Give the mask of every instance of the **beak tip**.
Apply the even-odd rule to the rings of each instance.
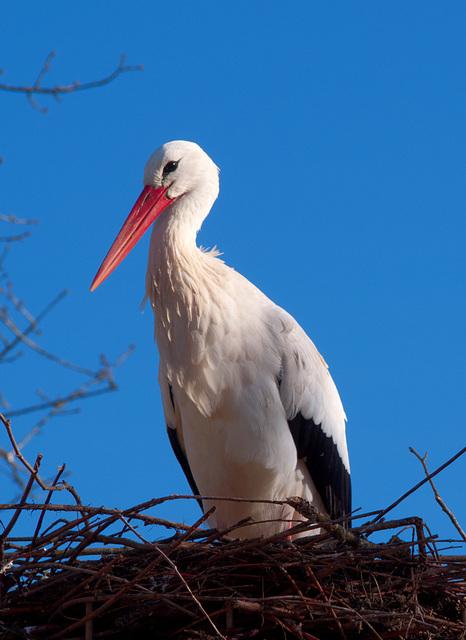
[[[156,189],[146,185],[141,193],[97,273],[90,287],[90,292],[94,291],[108,277],[134,246],[158,216],[173,200],[166,197],[167,187],[160,187]]]

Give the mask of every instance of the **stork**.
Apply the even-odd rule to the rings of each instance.
[[[195,495],[250,499],[254,502],[220,500],[215,503],[217,509],[208,523],[223,530],[248,517],[257,524],[241,526],[233,535],[243,538],[266,536],[285,530],[304,519],[292,507],[253,500],[283,501],[290,496],[300,496],[335,519],[351,510],[350,471],[345,432],[345,416],[340,397],[323,358],[299,324],[246,279],[219,259],[218,252],[201,250],[196,244],[196,235],[219,193],[218,167],[196,143],[175,140],[163,145],[152,154],[144,168],[144,188],[95,277],[91,291],[100,285],[125,257],[153,223],[146,277],[146,298],[150,299],[155,318],[155,335],[159,352],[159,381],[167,430],[174,451]],[[201,504],[205,512],[214,502],[205,498]]]

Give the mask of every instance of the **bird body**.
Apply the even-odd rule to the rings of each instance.
[[[345,416],[338,393],[325,363],[312,342],[294,319],[236,271],[223,263],[216,251],[206,252],[196,246],[196,235],[218,194],[218,169],[196,144],[179,141],[164,145],[151,156],[144,171],[145,188],[96,277],[93,288],[102,282],[134,245],[147,227],[147,215],[154,216],[146,279],[146,296],[150,299],[155,319],[155,335],[159,351],[159,379],[166,422],[171,442],[194,492],[203,496],[220,496],[261,500],[281,500],[298,495],[337,518],[350,510],[349,464],[345,434]],[[210,520],[211,525],[225,528],[248,516],[259,524],[245,525],[233,533],[243,538],[273,534],[302,519],[290,506],[256,502],[202,500],[204,511],[215,503],[217,510]]]

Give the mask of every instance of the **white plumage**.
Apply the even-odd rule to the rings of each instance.
[[[176,140],[162,146],[149,158],[144,173],[144,189],[95,278],[92,289],[96,288],[127,254],[148,227],[153,223],[146,279],[146,295],[150,298],[155,318],[155,334],[160,356],[159,377],[166,423],[172,444],[194,492],[200,495],[279,500],[300,495],[337,518],[349,512],[351,507],[349,465],[345,433],[345,416],[338,393],[325,363],[312,342],[292,317],[272,302],[251,283],[220,260],[215,252],[204,252],[196,246],[196,235],[218,194],[218,168],[197,144]],[[291,507],[257,503],[218,501],[210,525],[224,528],[248,516],[262,524],[244,526],[233,534],[243,537],[272,534],[289,527],[291,522],[302,519]],[[204,511],[212,505],[206,499],[203,504]]]

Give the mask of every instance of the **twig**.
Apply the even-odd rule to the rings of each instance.
[[[55,52],[51,52],[48,56],[41,70],[35,83],[31,86],[19,86],[0,84],[0,90],[12,92],[17,92],[25,94],[33,107],[43,113],[47,113],[47,109],[43,108],[34,101],[33,94],[51,95],[57,99],[63,94],[100,87],[109,83],[122,73],[128,71],[141,70],[143,65],[131,66],[125,66],[125,60],[126,56],[122,53],[119,65],[110,75],[100,80],[90,82],[82,84],[76,81],[69,85],[63,86],[57,85],[54,87],[45,88],[41,86],[42,81],[47,71],[49,70],[51,61],[55,55]]]
[[[84,513],[91,516],[102,515],[118,516],[122,513],[125,515],[131,515],[131,518],[138,519],[148,525],[159,525],[169,529],[185,531],[191,528],[187,525],[152,516],[135,512],[133,514],[133,509],[146,509],[159,504],[158,499],[154,499],[152,504],[145,504],[135,508],[125,510],[111,509],[103,507],[96,507],[73,505],[64,505],[27,503],[22,505],[13,503],[0,504],[0,511],[3,511],[20,508],[21,510],[32,511],[71,512]],[[203,536],[210,532],[206,530]]]
[[[334,538],[339,541],[346,543],[354,547],[367,547],[375,545],[366,539],[361,537],[346,529],[342,525],[337,522],[332,521],[331,517],[327,514],[320,511],[308,501],[300,497],[296,496],[288,499],[284,502],[294,508],[297,512],[306,517],[308,521],[299,524],[286,532],[287,535],[299,532],[304,525],[313,524],[318,524]]]
[[[0,221],[5,222],[22,225],[36,225],[38,224],[38,220],[32,219],[24,219],[18,218],[12,214],[8,215],[2,214],[0,214]]]
[[[109,388],[101,389],[93,391],[85,391],[82,389],[87,389],[90,383],[87,384],[63,398],[59,398],[35,405],[16,410],[6,412],[5,417],[11,418],[53,407],[54,408],[60,408],[67,404],[83,398],[92,397],[116,390],[116,386],[112,386]],[[27,442],[21,441],[21,448]],[[97,381],[93,381],[94,385]]]
[[[328,604],[330,602],[328,597],[319,581],[317,579],[310,565],[306,565],[305,569],[320,593],[324,602]],[[330,611],[335,620],[339,633],[342,639],[345,640],[346,636],[344,632],[343,628],[335,612],[331,606]]]
[[[16,339],[11,342],[0,353],[0,360],[20,342],[22,338],[35,331],[40,322],[50,311],[55,306],[68,294],[68,290],[64,290],[41,311],[35,319],[31,317],[29,326],[22,332],[17,329],[16,335]],[[14,305],[18,308],[18,304]],[[11,293],[10,298],[11,300]]]
[[[16,342],[21,341],[29,347],[44,357],[51,360],[68,369],[91,376],[95,376],[96,374],[88,369],[73,364],[43,349],[25,335],[25,333],[20,331],[20,330],[8,315],[5,309],[0,309],[0,318],[7,327],[13,332],[17,339]],[[0,352],[0,358],[2,355]]]
[[[5,412],[4,417],[9,419],[13,417],[43,410],[49,409],[49,411],[22,439],[17,445],[20,451],[33,436],[37,434],[48,420],[57,415],[62,415],[66,413],[65,408],[67,404],[83,399],[103,394],[117,389],[113,376],[113,369],[121,363],[132,351],[134,347],[130,346],[127,351],[120,356],[114,364],[110,364],[105,359],[105,367],[95,373],[93,378],[64,397],[60,397],[54,398],[45,402],[15,410]],[[8,453],[0,447],[0,456],[5,459],[13,476],[14,481],[21,486],[23,486],[16,472],[14,460],[14,451]],[[89,390],[91,386],[100,385],[105,383],[105,387],[92,391]]]
[[[38,473],[38,468],[32,467],[22,455],[12,432],[10,420],[7,420],[0,412],[0,420],[4,425],[16,456],[25,467],[43,490],[50,491],[56,491],[67,490],[73,497],[78,505],[82,508],[82,503],[80,498],[75,489],[64,480],[60,485],[54,486],[48,486],[43,482]]]
[[[209,615],[191,589],[176,565],[166,553],[157,545],[148,541],[142,536],[139,533],[123,516],[119,516],[128,527],[140,540],[156,549],[168,563],[175,572],[200,610],[214,630],[217,636],[222,640],[226,640],[225,636],[223,636]],[[210,511],[212,514],[215,508],[212,508]]]
[[[5,528],[0,537],[0,562],[3,562],[4,543],[9,533],[18,519],[22,511],[21,507],[25,504],[28,496],[31,490],[34,480],[35,475],[37,475],[40,464],[41,463],[42,455],[38,454],[34,467],[30,469],[32,472],[21,499],[19,505],[9,523]]]
[[[0,242],[4,242],[9,243],[17,241],[21,241],[29,237],[30,233],[31,232],[27,231],[20,234],[8,236],[0,236]]]
[[[45,511],[42,511],[39,517],[38,521],[30,546],[34,547],[42,525],[43,520],[45,516]],[[56,486],[60,477],[65,470],[65,464],[59,467],[59,468],[55,478],[52,483],[52,487]],[[49,491],[44,503],[45,504],[49,504],[54,491]]]
[[[450,519],[452,523],[465,542],[466,540],[466,535],[454,515],[451,511],[446,505],[443,500],[440,496],[432,480],[432,475],[430,475],[426,464],[426,460],[428,455],[427,451],[424,456],[425,457],[421,457],[412,447],[409,447],[410,452],[414,454],[422,464],[425,473],[429,480],[431,486],[434,493],[435,498],[437,502]]]
[[[96,609],[90,614],[72,624],[57,634],[50,636],[49,640],[53,640],[64,637],[75,629],[80,627],[89,620],[98,617],[120,599],[131,587],[139,582],[141,578],[147,575],[162,561],[163,557],[160,555],[156,558],[132,580],[125,585],[114,595],[105,601],[103,605]],[[205,514],[184,534],[177,540],[175,540],[172,546],[174,548],[178,547],[184,539],[188,536],[190,532],[195,530],[211,515],[212,509],[207,514]]]
[[[385,509],[378,513],[377,517],[371,522],[374,523],[384,517],[386,513],[387,513],[393,509],[410,495],[419,489],[423,485],[451,464],[466,452],[466,447],[462,448],[458,453],[421,481],[397,500]]]

